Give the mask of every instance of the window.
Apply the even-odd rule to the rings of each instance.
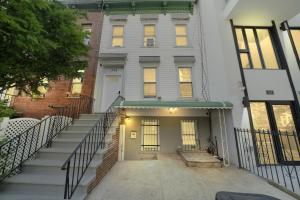
[[[124,43],[124,26],[119,25],[115,25],[114,27],[113,25],[112,34],[112,47],[123,47]]]
[[[48,92],[48,80],[46,79],[43,80],[43,85],[39,86],[37,89],[39,93],[40,94],[34,93],[32,93],[32,97],[35,98],[44,98],[46,93]]]
[[[90,36],[92,35],[90,35],[92,31],[92,24],[82,24],[83,30],[83,31],[87,33],[86,37],[84,39],[84,44],[86,45],[90,45]]]
[[[239,49],[239,54],[241,62],[242,68],[247,69],[278,69],[279,66],[276,54],[276,50],[273,45],[273,40],[270,28],[253,28],[237,27],[235,29],[236,39],[237,45]]]
[[[187,26],[185,25],[176,25],[175,30],[176,28],[176,46],[183,47],[187,46],[188,45],[187,30]]]
[[[142,141],[141,150],[144,151],[158,151],[160,146],[159,143],[159,120],[155,119],[144,119],[146,120],[142,120],[141,127],[142,125]]]
[[[293,115],[291,104],[288,102],[277,103],[275,102],[250,102],[250,108],[253,125],[254,129],[257,130],[255,134],[256,145],[258,152],[259,160],[261,164],[275,164],[281,162],[300,161],[299,150],[300,146]]]
[[[144,68],[144,97],[147,98],[152,98],[156,97],[156,68]]]
[[[297,55],[297,59],[300,60],[300,29],[292,29],[291,32],[293,39],[294,44],[296,48]]]
[[[82,91],[82,87],[84,72],[84,70],[80,70],[79,73],[80,73],[80,77],[77,77],[72,80],[71,91],[71,96],[74,97],[80,96],[80,95]]]
[[[179,75],[179,94],[181,98],[192,98],[193,96],[192,78],[191,68],[185,67],[180,67],[179,69],[178,67]]]
[[[181,123],[181,132],[182,144],[184,149],[196,149],[198,146],[196,130],[196,121],[194,120],[182,120]]]
[[[144,28],[144,47],[155,47],[156,38],[156,34],[155,25],[145,25]]]

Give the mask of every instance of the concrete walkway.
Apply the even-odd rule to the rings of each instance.
[[[209,169],[203,168],[187,168],[177,155],[161,155],[158,160],[124,161],[117,163],[103,180],[86,199],[91,200],[214,200],[216,192],[221,191],[243,192],[250,193],[259,193],[273,196],[283,200],[292,200],[293,198],[270,185],[262,179],[253,175],[249,174],[245,171],[234,168],[213,168]]]

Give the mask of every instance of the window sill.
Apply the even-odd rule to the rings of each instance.
[[[65,98],[72,99],[77,99],[81,97],[79,96],[68,96]]]
[[[189,45],[187,46],[174,46],[174,48],[192,48],[194,47]]]
[[[254,68],[243,68],[243,70],[265,70],[274,71],[281,70],[285,70],[287,69],[277,68],[279,69],[275,69],[261,68],[260,69]]]
[[[149,47],[145,46],[142,46],[139,48],[150,49],[155,49],[160,47],[158,46]]]

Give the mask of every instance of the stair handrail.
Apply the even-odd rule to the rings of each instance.
[[[20,170],[23,163],[29,159],[32,159],[41,148],[46,147],[51,147],[52,142],[54,138],[58,135],[66,128],[73,123],[74,119],[78,118],[79,115],[83,113],[90,113],[92,109],[92,105],[94,100],[93,98],[85,95],[80,95],[79,97],[74,99],[70,100],[70,103],[64,106],[57,107],[55,106],[48,106],[55,110],[48,116],[43,119],[38,123],[28,128],[10,139],[4,139],[4,141],[0,141],[0,183],[8,177],[15,174]]]
[[[65,187],[64,194],[64,199],[71,199],[85,173],[99,148],[104,149],[105,147],[105,138],[109,129],[116,118],[118,114],[116,110],[114,110],[114,106],[125,99],[119,95],[97,122],[93,126],[77,146],[76,146],[74,150],[70,155],[60,169],[66,171]]]

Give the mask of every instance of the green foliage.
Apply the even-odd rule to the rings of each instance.
[[[0,119],[4,117],[11,117],[15,115],[15,110],[7,106],[7,102],[4,100],[0,100]]]
[[[86,55],[88,48],[83,42],[86,34],[77,22],[79,17],[83,17],[82,13],[68,8],[57,2],[52,0],[0,0],[0,78],[0,92],[11,87],[15,87],[22,91],[29,93],[33,92],[38,93],[38,87],[42,85],[44,79],[50,80],[55,80],[57,76],[62,75],[68,78],[79,76],[78,71],[86,66],[86,61],[82,61],[82,57]]]

